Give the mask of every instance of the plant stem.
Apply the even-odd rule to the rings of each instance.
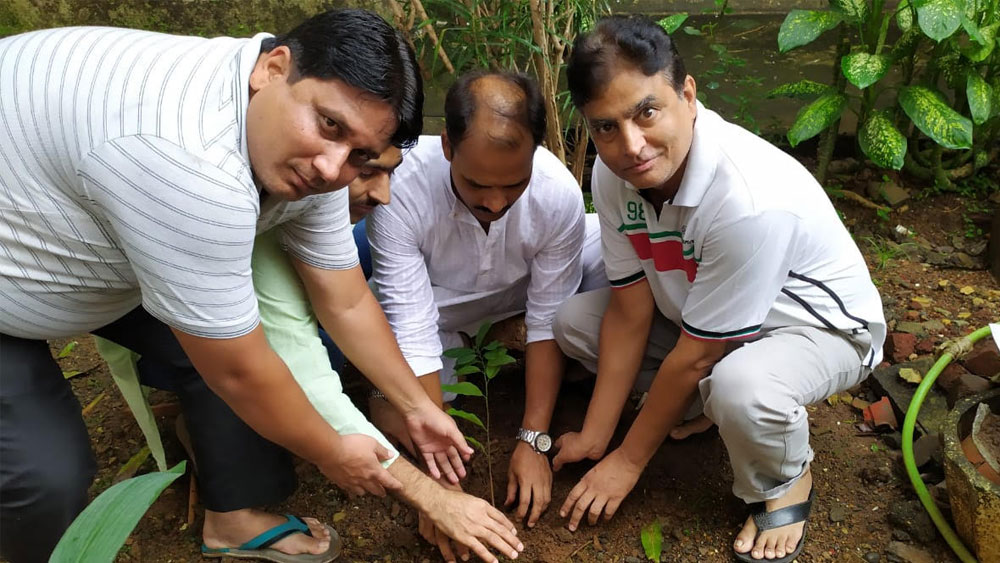
[[[491,505],[496,506],[494,488],[494,482],[492,470],[492,460],[491,455],[492,445],[490,433],[490,417],[489,394],[488,390],[489,380],[485,375],[484,369],[484,395],[486,410],[486,438],[487,440],[486,447],[488,470],[488,475],[491,501]]]
[[[815,176],[820,185],[824,185],[832,157],[841,120],[839,118],[821,134],[817,154],[818,162]],[[850,46],[847,40],[846,26],[841,26],[836,56],[834,57],[833,74],[834,87],[842,94],[846,89],[846,80],[841,70],[841,59],[849,53]]]

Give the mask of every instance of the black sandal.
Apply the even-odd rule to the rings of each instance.
[[[805,522],[802,535],[794,551],[781,558],[768,559],[764,558],[757,559],[751,555],[752,549],[745,553],[733,552],[737,560],[749,563],[789,563],[799,556],[804,545],[810,512],[815,495],[814,489],[811,489],[808,499],[804,502],[788,506],[768,513],[763,502],[751,504],[751,516],[757,528],[757,534],[754,540],[764,531],[801,522]]]

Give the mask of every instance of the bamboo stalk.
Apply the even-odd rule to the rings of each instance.
[[[443,64],[450,74],[455,74],[455,69],[439,40],[436,32],[431,24],[427,22],[424,26],[431,41],[436,48],[436,53]],[[421,21],[426,21],[429,19],[421,1],[422,0],[410,0],[411,6],[414,10]]]
[[[543,12],[538,0],[529,0],[534,40],[542,52],[535,52],[532,56],[537,71],[542,84],[542,90],[548,116],[547,123],[546,145],[548,149],[556,155],[565,166],[566,163],[565,145],[563,140],[559,117],[559,110],[555,97],[555,88],[549,68],[547,67],[545,54],[549,52],[547,36],[543,22]]]

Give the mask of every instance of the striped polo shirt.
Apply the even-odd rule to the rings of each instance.
[[[246,334],[259,323],[249,263],[255,234],[281,224],[285,246],[299,259],[322,268],[352,268],[358,260],[350,230],[347,189],[288,202],[267,198],[262,209],[247,151],[245,127],[249,77],[266,33],[250,39],[184,37],[117,28],[79,27],[38,31],[0,39],[0,243],[0,332],[24,338],[53,338],[86,332],[110,323],[140,304],[158,319],[183,332],[203,337],[230,338]]]
[[[812,326],[847,332],[870,331],[872,343],[863,363],[870,367],[881,360],[886,328],[880,299],[861,254],[826,195],[810,173],[793,158],[739,126],[727,122],[698,103],[693,139],[684,176],[675,198],[664,204],[659,215],[636,188],[613,174],[599,158],[595,164],[592,180],[595,207],[600,218],[605,265],[612,287],[622,288],[648,279],[658,309],[692,338],[707,340],[750,339],[777,327]]]

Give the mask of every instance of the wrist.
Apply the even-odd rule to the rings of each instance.
[[[635,447],[626,440],[625,440],[618,449],[618,451],[623,460],[638,472],[642,472],[652,456],[652,453],[645,452],[640,449]]]

